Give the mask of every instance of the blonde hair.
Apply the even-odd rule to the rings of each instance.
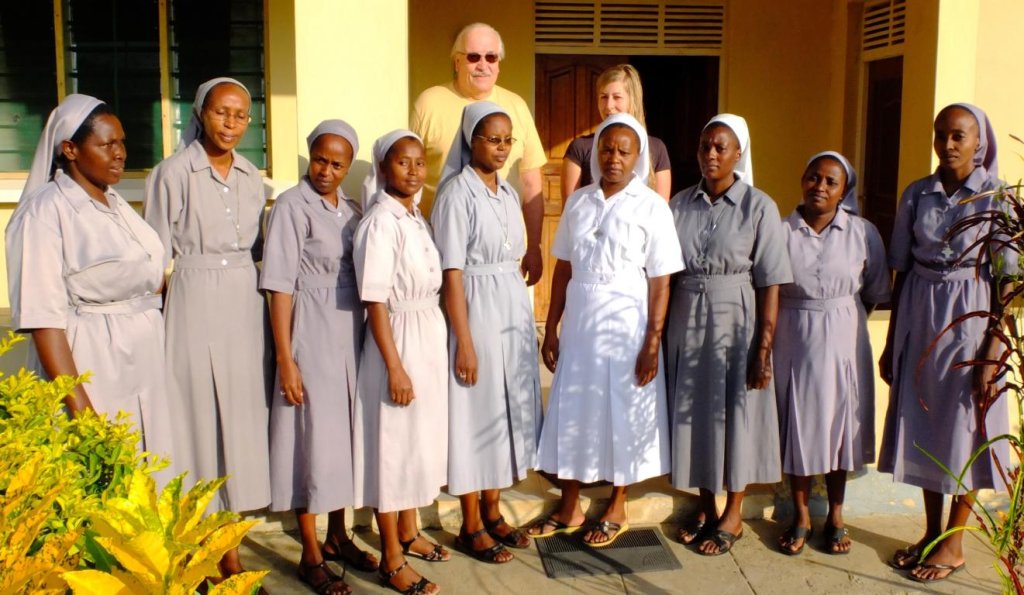
[[[639,73],[634,67],[628,64],[620,64],[602,71],[597,80],[596,89],[598,96],[607,85],[614,82],[622,83],[629,98],[629,114],[635,118],[646,130],[646,124],[643,103],[643,91]]]

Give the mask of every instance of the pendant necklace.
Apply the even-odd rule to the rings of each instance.
[[[702,237],[698,256],[696,260],[698,265],[705,273],[709,272],[707,268],[708,262],[708,253],[710,245],[710,241],[714,234],[720,221],[726,210],[724,206],[717,215],[712,215],[715,204],[713,201],[708,212],[707,223],[701,235]]]
[[[512,215],[509,210],[508,200],[502,200],[500,194],[495,193],[496,199],[485,195],[484,200],[489,206],[491,210],[502,229],[504,238],[503,247],[507,250],[512,250],[512,244],[509,237],[510,220]],[[498,200],[503,204],[506,219],[502,220],[496,206],[491,201]],[[497,188],[500,190],[500,186]]]
[[[604,227],[606,222],[625,200],[620,197],[615,205],[607,209],[595,225],[591,233],[596,240],[601,240],[606,234]],[[605,204],[607,204],[607,199],[605,199]]]
[[[153,261],[153,254],[147,249],[126,219],[120,212],[118,199],[108,195],[108,203],[111,203],[111,210],[107,211],[108,215],[113,223],[122,230],[126,232],[131,238],[146,254],[149,261]]]

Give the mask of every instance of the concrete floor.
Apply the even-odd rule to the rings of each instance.
[[[618,594],[734,593],[741,594],[847,593],[856,594],[939,593],[975,594],[1000,592],[1001,586],[991,558],[981,541],[970,535],[965,538],[968,567],[944,582],[924,585],[912,581],[885,564],[895,550],[919,538],[924,519],[916,514],[858,516],[847,520],[854,546],[849,556],[832,556],[818,550],[818,539],[813,539],[802,555],[788,558],[775,550],[775,541],[785,526],[768,520],[747,521],[744,536],[729,554],[718,557],[705,557],[673,541],[674,525],[660,525],[683,570],[554,580],[545,576],[537,549],[516,550],[516,560],[503,566],[486,565],[453,551],[451,561],[442,563],[411,562],[416,569],[436,583],[448,594],[515,593],[554,595],[573,593]],[[272,568],[265,585],[272,594],[312,592],[294,577],[301,548],[295,533],[276,531],[252,531],[243,544],[242,556],[247,568]],[[357,593],[386,593],[393,592],[381,586],[376,576],[354,572],[345,572],[345,578]],[[361,546],[375,551],[379,543],[376,533],[361,530],[355,537]],[[455,535],[444,531],[425,531],[450,549]],[[345,570],[341,566],[333,565],[338,572]]]

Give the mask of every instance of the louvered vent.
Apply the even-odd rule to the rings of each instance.
[[[696,3],[679,0],[618,1],[586,0],[570,0],[550,1],[538,0],[535,5],[535,34],[538,53],[560,53],[593,50],[639,49],[661,53],[688,53],[715,54],[721,51],[723,41],[725,9],[721,3]]]
[[[866,59],[870,59],[872,54],[879,53],[889,55],[893,53],[890,49],[904,44],[905,36],[906,0],[874,0],[865,2],[862,25],[862,50]]]

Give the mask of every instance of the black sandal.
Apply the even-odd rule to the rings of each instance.
[[[723,530],[717,530],[707,538],[701,542],[701,544],[711,542],[717,546],[718,550],[714,552],[708,552],[706,553],[702,550],[698,550],[699,553],[706,556],[718,556],[728,553],[732,548],[735,542],[742,538],[743,534],[742,529],[737,535]]]
[[[686,521],[677,529],[676,538],[679,543],[689,546],[698,544],[710,537],[713,526],[707,523],[706,519],[695,516]],[[684,532],[690,536],[689,539],[684,539],[683,534]]]
[[[515,559],[513,555],[507,559],[499,560],[498,557],[501,553],[507,551],[504,544],[499,541],[489,548],[481,549],[474,549],[473,542],[489,531],[485,528],[470,534],[466,534],[460,533],[455,540],[455,545],[456,549],[474,558],[479,561],[495,564],[502,564],[510,562]]]
[[[807,527],[792,525],[785,532],[779,542],[779,550],[783,553],[790,556],[795,556],[801,554],[808,541],[813,535],[813,526]],[[803,540],[798,549],[791,549],[791,547],[797,540]]]
[[[826,553],[833,555],[845,555],[849,553],[850,549],[844,551],[835,549],[843,544],[843,540],[848,538],[849,532],[845,526],[837,528],[831,525],[827,525],[824,531],[824,544]]]
[[[429,580],[421,576],[420,580],[403,590],[394,585],[391,581],[396,576],[404,569],[408,566],[408,561],[404,561],[399,567],[391,571],[385,571],[383,565],[379,569],[379,576],[382,584],[403,595],[427,595],[426,589],[432,584]]]
[[[888,563],[892,568],[903,571],[912,569],[918,565],[923,550],[915,544],[898,550],[894,553],[892,558]]]
[[[419,533],[412,539],[404,542],[400,541],[404,555],[412,555],[429,562],[444,562],[449,560],[450,556],[443,546],[439,544],[435,544],[432,550],[426,554],[410,551],[411,545],[419,538],[423,535]],[[430,542],[424,536],[424,541]]]
[[[509,532],[503,536],[497,533],[496,529],[502,525],[507,523],[503,516],[499,516],[495,521],[491,522],[484,520],[484,524],[485,528],[491,537],[497,541],[509,547],[520,549],[530,548],[531,543],[531,539],[522,529],[514,528]]]
[[[299,580],[311,588],[312,590],[320,595],[328,595],[332,593],[340,593],[332,590],[334,586],[340,584],[342,588],[340,595],[350,595],[352,591],[351,587],[345,582],[327,566],[326,561],[313,565],[306,565],[300,561],[297,573]],[[317,581],[313,579],[311,575],[314,571],[320,571],[322,580]]]
[[[324,559],[329,561],[342,563],[356,570],[363,572],[373,572],[378,570],[379,564],[370,553],[359,548],[350,537],[341,543],[328,537],[323,544],[325,546],[329,545],[334,551],[330,552],[325,549],[321,545],[321,552]],[[354,556],[343,553],[341,549],[348,547],[358,553]]]

